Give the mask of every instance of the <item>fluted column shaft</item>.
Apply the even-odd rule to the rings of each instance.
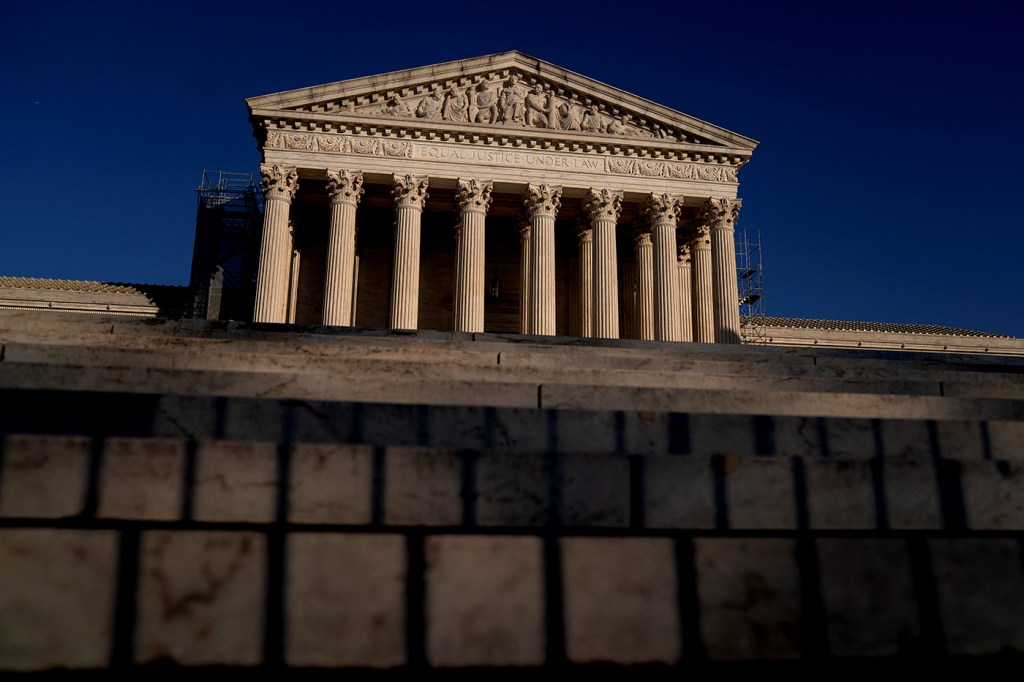
[[[486,213],[491,201],[492,185],[473,179],[466,181],[459,179],[457,183],[457,198],[460,214],[459,237],[457,245],[455,296],[454,308],[455,316],[455,331],[472,332],[484,332],[485,264],[485,227]]]
[[[396,223],[389,323],[391,329],[413,330],[417,328],[418,316],[420,239],[421,216],[427,195],[427,178],[408,175],[403,176],[395,175],[392,193],[395,201]]]
[[[653,249],[651,233],[646,231],[637,233],[634,239],[637,283],[636,284],[636,326],[637,338],[644,340],[651,340],[655,339],[654,330],[654,287],[653,264]]]
[[[636,275],[637,269],[634,261],[626,260],[620,265],[620,301],[621,305],[620,326],[622,338],[633,339],[637,338],[636,327],[637,308],[636,303]]]
[[[686,342],[693,341],[693,335],[691,281],[691,258],[688,244],[684,244],[679,247],[677,267],[679,273],[680,291],[681,340]]]
[[[554,234],[555,218],[560,205],[561,188],[542,184],[527,186],[526,206],[531,228],[530,243],[530,277],[528,333],[542,335],[554,335],[556,328],[555,306],[556,302],[555,277],[555,243]]]
[[[644,210],[651,223],[653,248],[654,300],[654,335],[656,340],[669,341],[681,341],[680,306],[678,271],[676,263],[676,225],[681,202],[677,198],[667,194],[651,194],[645,203]]]
[[[593,337],[593,271],[594,245],[593,230],[585,226],[579,229],[577,233],[578,247],[578,269],[579,283],[577,311],[578,315],[577,323],[578,327],[577,334],[582,337]]]
[[[357,206],[363,191],[362,173],[343,170],[335,172],[328,169],[328,194],[330,198],[330,221],[322,324],[340,326],[351,326],[355,259],[355,222]]]
[[[718,343],[740,344],[740,326],[734,226],[740,207],[739,199],[712,199],[707,202],[707,214],[710,227],[713,279],[713,300],[715,339]]]
[[[622,194],[604,190],[595,191],[591,188],[584,200],[584,209],[590,220],[593,232],[593,336],[600,338],[619,338],[617,261],[615,228],[621,211]]]
[[[293,168],[262,165],[260,169],[264,191],[264,220],[257,277],[256,295],[253,320],[257,322],[285,323],[288,312],[292,242],[289,227],[290,204],[298,188],[297,171]]]
[[[706,225],[698,226],[698,232],[695,239],[691,244],[692,269],[691,276],[692,286],[693,340],[702,343],[711,343],[715,342],[712,285],[712,259],[709,233]]]
[[[520,227],[520,290],[519,313],[519,333],[524,334],[529,333],[530,277],[530,259],[531,255],[530,236],[531,229],[528,219]]]

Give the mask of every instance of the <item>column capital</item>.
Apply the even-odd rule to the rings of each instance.
[[[590,221],[601,219],[617,221],[621,213],[621,205],[623,196],[623,192],[616,192],[606,189],[595,190],[591,187],[583,199],[583,209]]]
[[[331,204],[344,203],[352,205],[357,205],[363,193],[363,177],[361,172],[342,169],[335,171],[327,169],[326,174],[328,179],[327,189]]]
[[[575,233],[579,244],[592,243],[593,241],[593,229],[589,224],[580,222],[575,227]]]
[[[261,182],[265,198],[278,198],[292,201],[298,188],[298,176],[296,168],[277,165],[260,164],[260,172],[262,177]]]
[[[688,243],[691,249],[706,248],[710,248],[711,241],[710,238],[710,228],[707,223],[695,224]]]
[[[650,246],[652,243],[652,234],[649,226],[644,225],[638,221],[634,226],[632,233],[632,238],[635,246]]]
[[[652,192],[644,201],[641,207],[642,214],[650,220],[651,224],[675,224],[678,220],[682,204],[682,197],[665,193],[659,194]]]
[[[396,207],[408,207],[423,210],[425,202],[428,196],[427,192],[428,180],[427,176],[415,176],[411,174],[404,175],[394,174],[392,194]]]
[[[483,214],[487,212],[492,200],[491,194],[493,187],[493,183],[489,181],[482,181],[475,179],[467,180],[457,179],[456,201],[461,212],[474,212]]]
[[[539,185],[529,184],[526,191],[525,204],[528,214],[531,218],[537,216],[549,217],[554,219],[560,207],[562,186],[554,186],[544,183]]]
[[[691,260],[690,245],[687,243],[680,243],[677,249],[677,262],[681,265],[689,266]]]
[[[701,215],[702,221],[712,229],[730,228],[734,226],[742,203],[740,199],[720,198],[708,198],[702,206]]]

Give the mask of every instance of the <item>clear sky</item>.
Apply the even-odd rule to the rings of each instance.
[[[1024,5],[1014,2],[626,2],[172,2],[0,2],[0,179],[5,207],[0,216],[0,274],[184,285],[189,277],[197,187],[202,169],[257,170],[259,158],[247,119],[246,97],[456,59],[515,49],[761,141],[751,161],[740,173],[741,228],[762,233],[768,315],[942,324],[1024,337],[1024,222],[1019,204],[1024,186]]]

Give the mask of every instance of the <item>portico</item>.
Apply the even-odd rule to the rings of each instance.
[[[511,52],[249,99],[251,117],[262,152],[266,204],[254,320],[414,330],[420,329],[739,343],[733,228],[739,209],[736,175],[757,144],[751,140],[525,55]]]

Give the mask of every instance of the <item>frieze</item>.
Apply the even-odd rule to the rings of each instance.
[[[737,167],[714,164],[681,162],[635,158],[618,158],[594,154],[554,153],[504,148],[486,145],[465,145],[459,146],[355,136],[269,131],[265,148],[419,159],[460,163],[480,163],[529,168],[542,168],[610,174],[735,184],[737,180]]]

